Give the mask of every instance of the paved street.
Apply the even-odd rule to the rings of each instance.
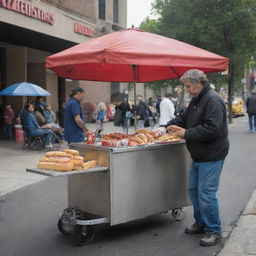
[[[59,233],[56,226],[58,215],[67,205],[67,186],[65,178],[45,178],[35,174],[25,173],[25,168],[34,165],[42,153],[20,150],[14,150],[11,144],[4,146],[4,142],[0,142],[1,166],[0,173],[1,180],[0,215],[0,255],[11,256],[17,255],[21,256],[48,255],[92,255],[109,256],[120,255],[125,256],[138,255],[153,256],[157,255],[184,256],[188,255],[197,256],[209,256],[216,255],[220,250],[224,242],[214,247],[203,247],[199,246],[200,235],[193,236],[184,234],[184,228],[193,221],[192,211],[191,207],[185,208],[186,216],[182,222],[176,222],[167,214],[162,214],[126,224],[113,227],[106,225],[97,227],[95,240],[89,246],[78,247],[73,244],[70,237],[66,237]],[[256,152],[256,134],[247,132],[247,121],[245,117],[237,118],[230,128],[231,151],[224,165],[219,194],[221,214],[224,236],[228,235],[231,229],[235,224],[246,205],[252,193],[256,187],[256,177],[254,152]],[[16,186],[6,188],[5,183],[12,183],[8,177],[12,178]],[[112,122],[105,126],[106,131],[111,130]],[[11,177],[7,172],[12,172]],[[114,128],[120,130],[119,126]],[[4,157],[1,152],[5,152]]]

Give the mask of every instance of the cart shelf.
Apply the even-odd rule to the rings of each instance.
[[[26,169],[27,173],[28,172],[39,174],[46,176],[51,176],[53,177],[66,176],[78,174],[87,173],[101,172],[110,170],[109,169],[109,167],[101,166],[97,166],[97,167],[86,170],[68,171],[66,172],[56,171],[41,169],[36,169],[38,168],[32,169]]]

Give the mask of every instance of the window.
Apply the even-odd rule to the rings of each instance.
[[[105,20],[105,13],[106,5],[105,0],[99,0],[99,19]]]
[[[113,21],[114,23],[118,23],[119,22],[118,18],[119,14],[119,9],[118,0],[114,0],[113,3]]]

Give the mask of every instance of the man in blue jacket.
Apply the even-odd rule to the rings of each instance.
[[[65,140],[69,143],[76,142],[83,142],[85,138],[85,134],[89,131],[87,127],[85,125],[83,121],[83,117],[82,110],[80,103],[81,103],[84,97],[85,93],[84,89],[80,87],[78,87],[73,89],[69,99],[66,105],[64,119],[64,136]]]
[[[195,223],[185,229],[185,233],[192,234],[196,234],[203,233],[204,235],[200,241],[200,245],[208,246],[217,244],[222,239],[221,230],[221,225],[219,215],[218,201],[216,195],[218,189],[221,172],[223,166],[224,160],[228,153],[229,147],[226,108],[224,101],[218,95],[215,91],[210,88],[206,75],[201,70],[193,69],[184,73],[180,80],[184,84],[186,92],[192,96],[192,100],[185,111],[167,124],[167,129],[177,135],[183,137],[186,141],[186,145],[191,155],[193,161],[190,169],[189,180],[189,193],[194,209],[194,213]]]

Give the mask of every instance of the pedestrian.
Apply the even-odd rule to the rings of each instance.
[[[247,97],[246,104],[248,116],[249,126],[249,132],[256,132],[256,91],[254,88],[251,92],[251,94]]]
[[[138,128],[144,128],[145,121],[146,121],[148,117],[147,114],[147,105],[144,100],[143,100],[141,96],[138,96],[138,103],[136,107],[136,113],[138,117],[137,116],[138,124]]]
[[[124,98],[119,106],[119,110],[121,111],[121,125],[123,129],[123,133],[127,133],[128,135],[128,129],[130,125],[131,113],[131,108],[129,103],[127,99],[125,98]]]
[[[97,120],[99,124],[99,130],[102,131],[103,129],[103,125],[106,114],[106,110],[107,110],[106,106],[104,102],[100,102],[97,107]]]
[[[208,246],[217,244],[222,239],[221,230],[221,224],[219,214],[218,201],[216,195],[218,189],[220,177],[225,157],[227,156],[229,148],[226,107],[224,102],[214,90],[210,88],[206,75],[201,70],[193,69],[184,73],[180,80],[184,84],[186,92],[190,94],[192,98],[185,112],[181,114],[167,124],[167,129],[175,134],[184,138],[188,149],[191,155],[192,161],[189,176],[189,182],[188,189],[194,211],[195,223],[185,229],[185,233],[190,234],[196,234],[203,233],[204,235],[200,241],[200,245]]]
[[[69,99],[66,105],[64,119],[64,136],[65,140],[69,143],[76,142],[83,142],[85,139],[85,134],[89,132],[89,130],[86,126],[83,121],[83,116],[82,109],[80,104],[82,101],[84,97],[85,93],[84,89],[80,87],[77,87],[73,89]]]
[[[172,95],[170,93],[166,93],[164,100],[163,98],[160,104],[160,116],[159,125],[165,125],[176,116],[174,114],[175,110],[174,105],[171,99],[172,99]]]
[[[7,140],[12,140],[13,138],[13,129],[14,115],[14,111],[12,109],[11,104],[6,103],[5,108],[3,115],[4,129],[4,138]]]
[[[60,127],[63,128],[64,128],[64,122],[65,110],[66,104],[64,101],[61,105],[61,106],[57,112],[57,119]]]

